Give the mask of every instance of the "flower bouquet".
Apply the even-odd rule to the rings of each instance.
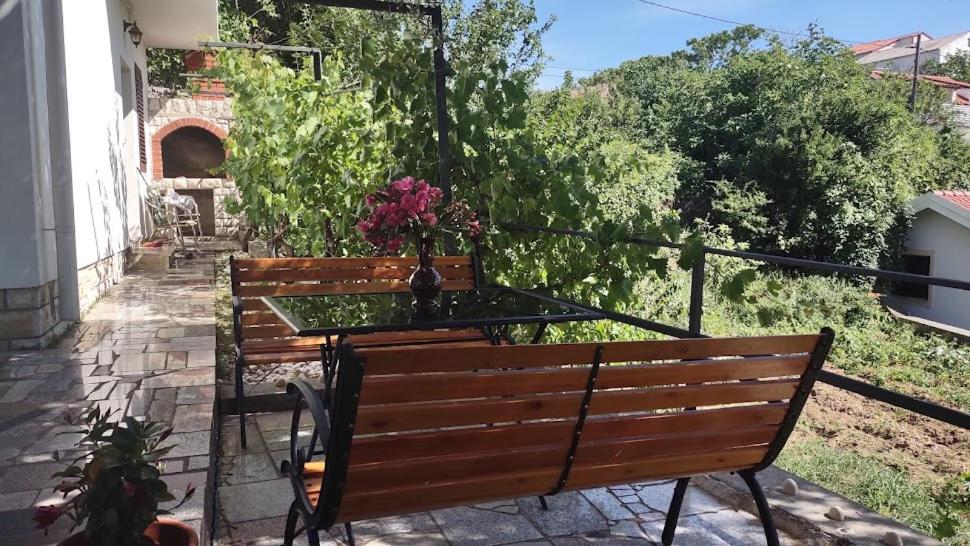
[[[432,186],[423,180],[415,181],[412,176],[393,181],[386,187],[367,196],[365,201],[370,213],[356,224],[364,239],[385,255],[398,255],[409,240],[414,242],[419,258],[419,264],[409,280],[416,311],[423,315],[433,314],[437,309],[435,298],[441,291],[441,276],[433,267],[434,244],[442,233],[465,234],[474,239],[480,235],[481,227],[475,215],[464,201],[443,204],[443,190]]]

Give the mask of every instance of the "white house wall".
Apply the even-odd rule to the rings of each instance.
[[[31,288],[44,285],[56,278],[56,254],[53,229],[53,207],[50,189],[50,164],[45,154],[49,145],[46,124],[46,101],[38,98],[46,96],[46,79],[43,69],[43,43],[42,12],[39,5],[20,3],[0,23],[0,80],[9,84],[0,87],[0,164],[0,179],[3,189],[0,209],[0,288]]]
[[[923,251],[932,252],[931,267],[931,275],[970,281],[970,230],[932,210],[927,209],[919,213],[914,220],[907,241],[907,249],[916,252]],[[930,290],[930,298],[929,305],[902,303],[898,305],[909,314],[970,330],[970,291],[934,286]]]
[[[78,270],[96,269],[89,274],[98,285],[98,291],[116,281],[121,272],[123,252],[136,239],[142,237],[140,196],[143,192],[144,180],[138,171],[137,144],[129,141],[131,133],[137,138],[132,117],[125,119],[122,107],[124,92],[134,97],[133,80],[122,77],[124,67],[140,66],[143,76],[147,75],[144,44],[136,49],[124,28],[124,22],[132,19],[121,0],[78,1],[63,2],[63,17],[66,58],[74,204],[74,216]],[[86,294],[82,285],[82,308],[98,294]]]

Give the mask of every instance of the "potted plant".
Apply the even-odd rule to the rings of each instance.
[[[82,436],[77,446],[85,452],[69,463],[67,467],[53,476],[63,479],[55,488],[66,500],[64,504],[38,507],[33,518],[39,529],[47,530],[63,515],[72,521],[72,531],[83,525],[83,530],[60,542],[59,546],[198,546],[198,536],[190,526],[173,519],[160,519],[157,515],[170,514],[168,510],[160,509],[158,504],[176,500],[161,477],[160,460],[175,446],[159,447],[172,431],[162,423],[140,422],[129,416],[121,422],[111,419],[114,412],[102,412],[98,407],[78,415],[67,415],[68,423],[77,426]],[[190,484],[183,498],[173,509],[185,503],[195,492]]]
[[[434,245],[441,233],[466,234],[472,238],[480,236],[481,228],[475,214],[464,201],[442,204],[443,193],[441,189],[431,186],[424,180],[415,181],[414,177],[406,177],[392,182],[386,187],[367,196],[365,202],[370,213],[356,224],[365,239],[386,255],[398,255],[409,240],[414,242],[419,258],[419,264],[410,278],[409,285],[414,298],[414,307],[419,315],[432,315],[437,309],[436,296],[441,292],[441,276],[433,266]]]

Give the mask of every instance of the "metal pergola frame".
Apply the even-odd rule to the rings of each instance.
[[[313,61],[314,80],[320,81],[322,73],[322,53],[320,48],[309,47],[305,46],[289,46],[258,43],[232,42],[216,41],[199,41],[198,46],[205,48],[245,49],[254,50],[260,50],[275,51],[295,53],[309,53]]]
[[[433,59],[435,83],[436,115],[436,122],[438,134],[438,168],[439,186],[443,193],[443,199],[445,203],[451,202],[453,198],[450,174],[451,157],[448,137],[449,131],[449,123],[447,109],[447,88],[446,81],[448,70],[444,54],[443,18],[440,4],[416,4],[379,0],[299,0],[305,4],[391,13],[409,14],[429,18],[434,32],[434,46]]]

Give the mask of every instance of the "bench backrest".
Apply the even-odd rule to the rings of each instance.
[[[263,296],[350,294],[405,292],[409,290],[408,279],[417,265],[417,257],[375,257],[371,258],[272,258],[230,259],[231,294],[239,303],[233,307],[238,321],[237,340],[249,353],[276,350],[281,339],[287,339],[288,344],[316,349],[322,343],[319,338],[291,338],[296,334],[260,301]],[[438,256],[433,263],[442,276],[444,290],[472,289],[475,285],[475,272],[471,256]]]
[[[348,342],[341,346],[341,359],[322,495],[325,511],[340,507],[334,521],[348,521],[574,489],[768,466],[784,445],[832,342],[831,329],[815,335],[455,348],[354,349]],[[348,465],[333,464],[345,453],[349,453]]]

